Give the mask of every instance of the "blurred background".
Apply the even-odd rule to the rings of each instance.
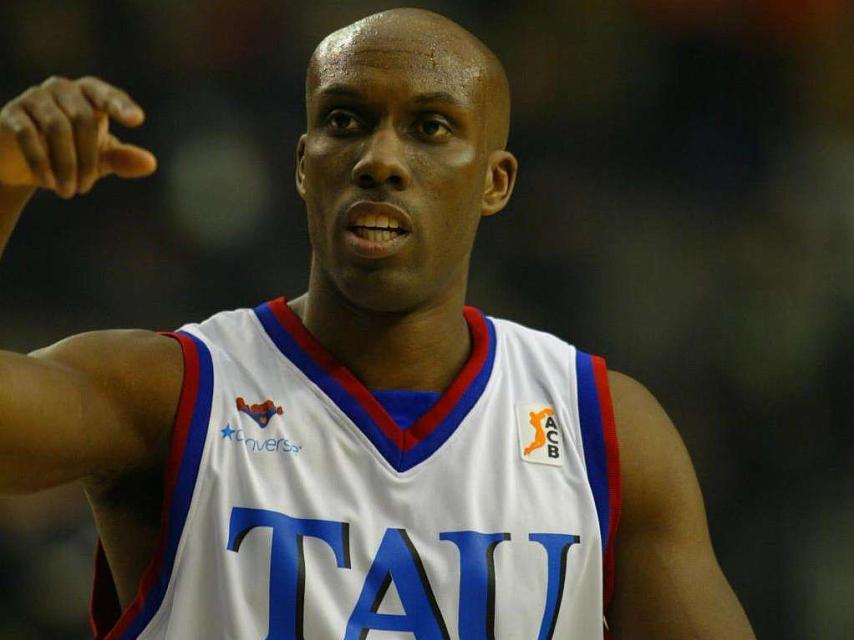
[[[457,20],[493,48],[506,65],[514,97],[510,148],[521,161],[516,191],[507,211],[482,223],[471,279],[470,301],[488,313],[551,331],[644,382],[668,409],[691,452],[704,493],[715,550],[760,638],[854,638],[854,484],[851,477],[854,411],[854,11],[846,0],[588,0],[503,2],[414,2]],[[303,205],[293,186],[295,144],[304,127],[304,67],[316,43],[329,32],[394,3],[261,0],[150,2],[139,0],[7,0],[0,5],[0,104],[51,75],[97,75],[127,90],[147,111],[148,123],[124,136],[155,151],[161,164],[156,176],[136,182],[105,179],[88,196],[66,202],[51,194],[38,194],[25,214],[0,265],[0,346],[25,352],[81,331],[115,327],[172,328],[222,309],[249,306],[279,295],[296,296],[306,288],[309,253]],[[68,487],[25,498],[0,500],[0,639],[88,638],[87,606],[95,532],[79,487]]]

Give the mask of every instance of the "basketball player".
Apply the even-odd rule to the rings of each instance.
[[[78,335],[29,354],[0,353],[0,488],[4,494],[22,494],[73,481],[83,482],[100,533],[92,611],[96,637],[204,639],[462,638],[693,638],[730,640],[754,637],[746,617],[718,565],[709,538],[701,495],[685,446],[662,408],[640,384],[550,335],[491,317],[464,305],[470,255],[479,219],[503,210],[513,191],[518,162],[507,149],[510,91],[500,62],[480,41],[450,20],[425,10],[397,9],[370,16],[326,37],[311,57],[306,80],[307,128],[296,149],[296,188],[306,204],[313,253],[307,294],[221,314],[171,334],[108,330]],[[93,77],[75,80],[52,78],[9,102],[0,115],[0,226],[3,246],[36,187],[51,190],[64,198],[87,193],[103,176],[142,177],[155,171],[152,154],[115,138],[110,121],[134,128],[143,122],[143,111],[125,92]]]

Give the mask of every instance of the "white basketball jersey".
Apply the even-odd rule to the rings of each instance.
[[[103,553],[99,550],[92,610],[96,638],[284,640],[387,640],[604,638],[603,611],[613,590],[613,543],[619,515],[619,461],[604,360],[584,354],[551,335],[464,309],[472,340],[471,357],[429,412],[403,430],[363,385],[318,344],[281,297],[255,308],[224,312],[172,334],[183,346],[185,374],[166,479],[161,546],[142,580],[136,601],[119,613]]]

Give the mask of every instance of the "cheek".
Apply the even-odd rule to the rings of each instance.
[[[323,231],[330,219],[334,217],[334,208],[341,192],[342,177],[348,173],[347,157],[340,147],[321,137],[307,140],[304,161],[305,185],[305,200],[308,217],[308,225],[312,243],[316,245],[322,239]]]
[[[459,148],[451,150],[438,158],[430,158],[424,162],[422,173],[425,177],[424,191],[426,196],[437,204],[442,204],[449,213],[450,222],[462,215],[471,214],[475,208],[479,210],[479,204],[483,189],[483,170],[475,149],[470,145],[459,145]]]
[[[443,219],[450,218],[449,222],[472,209],[472,197],[475,192],[480,192],[482,183],[476,150],[469,144],[451,144],[433,151],[418,149],[411,150],[408,159],[414,185],[422,196],[425,203],[429,209],[447,212]]]
[[[308,188],[315,192],[315,197],[320,197],[328,192],[324,185],[339,179],[341,173],[346,171],[347,155],[341,147],[333,141],[321,136],[310,137],[306,145],[304,167]]]
[[[453,184],[463,184],[468,182],[477,170],[477,156],[475,148],[470,144],[466,144],[459,142],[453,142],[441,147],[426,150],[415,147],[409,149],[408,158],[409,165],[416,180],[422,175],[427,182],[432,184],[438,182]]]
[[[328,208],[326,197],[329,190],[324,183],[325,177],[325,172],[316,170],[324,165],[324,155],[318,144],[309,138],[306,143],[305,154],[303,158],[304,186],[305,190],[304,199],[309,241],[313,251],[320,255],[325,255],[325,248],[326,244],[324,229],[324,214]]]
[[[424,171],[425,176],[424,193],[429,207],[442,214],[436,218],[437,222],[436,229],[441,237],[446,250],[458,253],[470,246],[480,217],[480,207],[483,185],[482,168],[475,149],[469,145],[461,145],[461,148],[425,164]]]

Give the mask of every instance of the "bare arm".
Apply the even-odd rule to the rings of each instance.
[[[111,331],[79,335],[28,355],[0,351],[0,495],[30,492],[73,480],[108,476],[128,467],[148,463],[163,446],[177,403],[183,372],[179,345],[171,339],[145,331]],[[119,142],[109,131],[110,117],[130,127],[142,123],[143,111],[123,92],[93,77],[74,81],[53,77],[41,85],[29,89],[0,109],[0,253],[4,248],[24,207],[38,187],[54,191],[64,199],[89,191],[98,179],[114,173],[124,177],[148,176],[157,166],[153,156],[143,149]]]
[[[650,639],[711,640],[747,640],[755,638],[746,615],[721,570],[711,544],[701,491],[687,451],[675,427],[654,397],[641,385],[627,376],[612,371],[609,378],[613,394],[623,481],[623,509],[616,540],[616,592],[608,618],[615,637],[620,640]]]
[[[0,443],[0,495],[26,493],[73,481],[110,477],[126,469],[150,464],[164,453],[180,392],[183,370],[180,347],[175,340],[148,331],[126,330],[96,332],[78,335],[28,355],[0,351]]]

